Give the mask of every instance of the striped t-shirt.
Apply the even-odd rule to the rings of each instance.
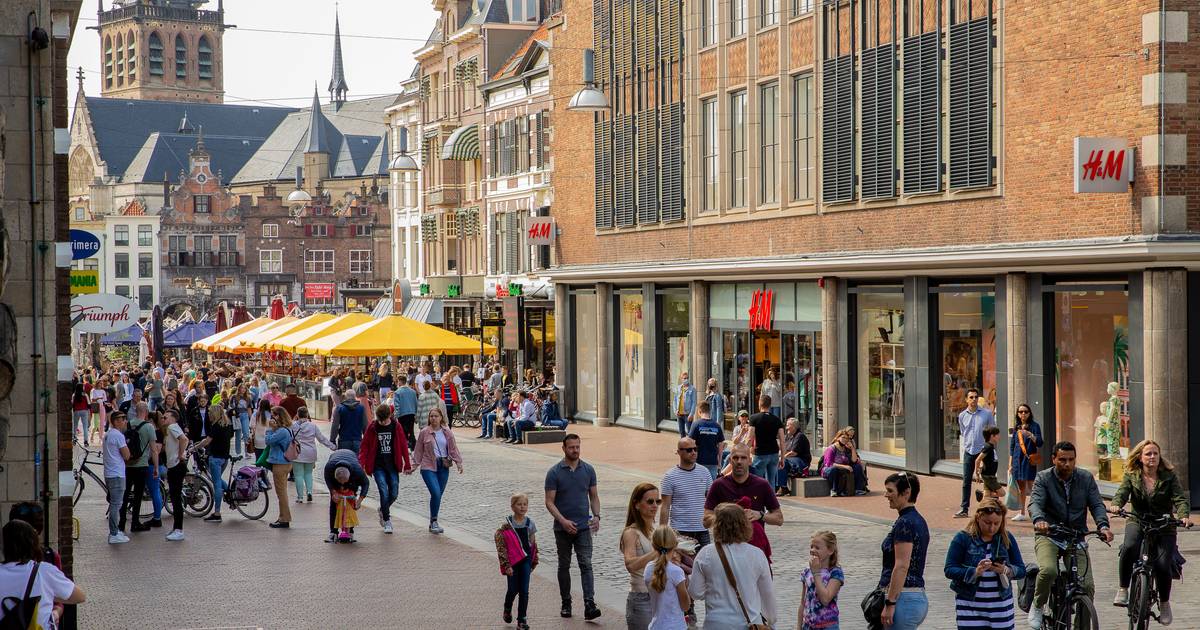
[[[712,476],[707,469],[695,464],[691,470],[684,470],[677,465],[669,470],[664,476],[661,486],[661,496],[671,496],[669,522],[670,526],[679,532],[693,532],[704,531],[703,518],[706,495],[712,483]]]

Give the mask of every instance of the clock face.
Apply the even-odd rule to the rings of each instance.
[[[201,173],[202,174],[198,174],[196,179],[198,183],[204,184],[207,180],[207,176],[205,174]]]

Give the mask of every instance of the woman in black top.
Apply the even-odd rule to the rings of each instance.
[[[891,474],[885,481],[885,495],[891,508],[897,511],[898,516],[882,545],[883,557],[883,568],[878,587],[886,589],[886,602],[881,615],[883,626],[892,630],[916,630],[924,621],[928,611],[928,600],[924,590],[925,585],[923,575],[930,538],[929,530],[925,520],[916,510],[915,503],[920,491],[920,483],[913,473],[904,472]]]
[[[205,428],[206,437],[199,441],[198,446],[207,448],[209,457],[208,462],[210,476],[214,487],[214,507],[212,513],[203,519],[207,522],[221,522],[221,502],[226,486],[222,473],[225,465],[230,458],[231,441],[234,433],[230,419],[219,404],[209,407]]]

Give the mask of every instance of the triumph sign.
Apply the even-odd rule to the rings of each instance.
[[[124,330],[137,323],[140,314],[140,310],[136,301],[119,295],[99,293],[75,297],[71,302],[71,320],[73,329],[78,332],[105,334]]]

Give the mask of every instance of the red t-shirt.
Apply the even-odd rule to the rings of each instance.
[[[773,486],[761,477],[750,474],[746,481],[740,484],[734,480],[732,475],[720,476],[711,486],[706,497],[705,510],[713,510],[722,503],[737,503],[744,508],[768,512],[781,509],[775,493]],[[762,521],[755,521],[751,523],[753,530],[752,539],[748,542],[763,551],[769,562],[771,558],[771,547]]]

